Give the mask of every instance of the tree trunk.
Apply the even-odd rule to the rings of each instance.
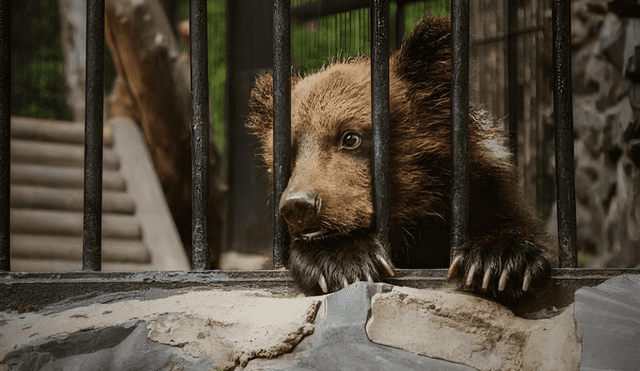
[[[111,95],[110,115],[128,116],[140,124],[153,154],[156,166],[170,209],[188,253],[191,254],[191,166],[190,105],[190,68],[188,55],[179,53],[178,44],[165,13],[158,0],[106,0],[105,11],[105,35],[119,76]],[[221,228],[220,203],[226,187],[219,181],[218,156],[213,143],[213,131],[211,127],[209,171],[211,183],[209,208],[210,256],[208,261],[211,267],[217,267]]]
[[[74,121],[84,121],[85,113],[85,89],[86,67],[86,0],[58,0],[61,28],[61,41],[64,63],[64,93],[65,99],[70,110]]]

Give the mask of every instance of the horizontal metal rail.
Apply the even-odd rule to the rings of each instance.
[[[57,303],[82,302],[86,303],[112,301],[118,297],[138,297],[143,300],[153,297],[162,297],[195,288],[211,290],[259,289],[269,291],[283,296],[294,297],[301,293],[287,271],[214,271],[202,272],[192,271],[170,272],[82,272],[46,273],[0,272],[0,311],[15,311],[23,312],[36,311]],[[598,285],[610,278],[623,274],[640,274],[640,269],[554,269],[548,286],[535,294],[527,294],[510,306],[517,314],[523,315],[553,306],[557,308],[565,307],[574,301],[574,294],[579,288]],[[441,289],[447,286],[447,269],[415,270],[395,270],[395,277],[384,280],[389,284],[417,288]]]

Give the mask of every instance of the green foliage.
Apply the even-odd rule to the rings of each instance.
[[[60,25],[56,1],[13,1],[11,7],[11,79],[11,115],[50,119],[71,120],[71,115],[63,96],[63,62],[60,37]]]
[[[292,56],[293,64],[303,74],[316,71],[321,67],[330,63],[337,57],[353,57],[369,54],[371,49],[370,32],[370,14],[369,9],[360,9],[324,17],[318,21],[301,24],[292,22]],[[442,16],[449,16],[450,12],[449,0],[431,0],[433,1],[412,3],[405,6],[405,37],[408,36],[422,16],[426,13]],[[394,31],[397,8],[396,3],[392,2],[389,9],[390,19],[390,29]],[[299,4],[307,2],[308,0],[293,1],[293,7]],[[398,42],[392,39],[390,43],[393,48]],[[294,13],[291,18],[296,18]]]
[[[12,115],[65,120],[71,120],[71,115],[63,96],[63,60],[61,48],[59,15],[56,1],[41,0],[12,2]],[[323,18],[314,24],[304,25],[292,24],[292,52],[293,64],[303,72],[311,72],[328,63],[337,56],[346,57],[369,54],[371,46],[369,36],[369,9],[362,9]],[[226,35],[225,0],[209,0],[207,4],[209,67],[209,88],[211,99],[211,113],[216,146],[223,156],[226,149],[224,116],[225,111],[226,56],[225,51]],[[434,1],[413,3],[406,6],[405,37],[410,32],[424,13],[449,15],[449,0],[432,0]],[[115,76],[115,68],[105,45],[105,90],[109,93]],[[178,17],[169,14],[169,19],[186,19],[189,15],[189,0],[179,0]],[[396,4],[391,2],[390,12],[391,28],[395,28]]]
[[[594,258],[592,255],[582,252],[578,252],[578,267],[581,268],[590,267],[594,262]]]

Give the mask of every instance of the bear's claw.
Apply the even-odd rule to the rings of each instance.
[[[324,293],[328,293],[328,289],[327,285],[326,280],[323,274],[321,274],[319,279],[318,282],[319,285],[323,292]]]
[[[465,290],[478,292],[496,298],[516,299],[525,292],[539,287],[549,277],[551,266],[549,259],[545,254],[545,248],[526,239],[519,238],[509,241],[472,241],[457,249],[447,275],[448,280],[459,279]]]
[[[376,257],[378,261],[383,268],[388,277],[392,277],[395,276],[395,275],[389,264],[380,254],[376,254]]]

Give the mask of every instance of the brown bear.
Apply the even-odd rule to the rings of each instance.
[[[309,76],[292,76],[291,109],[292,162],[290,181],[280,200],[279,211],[287,222],[291,240],[288,268],[302,289],[307,293],[332,292],[358,280],[378,281],[385,276],[393,276],[392,267],[413,268],[444,268],[449,266],[451,137],[450,94],[451,23],[448,18],[425,16],[390,59],[390,134],[389,247],[377,242],[373,221],[371,165],[371,106],[370,61],[368,57],[351,58],[338,61]],[[469,226],[466,244],[454,252],[454,258],[449,270],[449,278],[460,278],[465,288],[498,299],[512,299],[539,285],[548,277],[553,256],[550,244],[535,213],[522,201],[518,187],[518,172],[511,163],[502,130],[480,110],[471,107],[469,134]],[[273,82],[270,73],[257,77],[250,99],[251,113],[246,127],[261,140],[264,160],[270,174],[273,170]]]

